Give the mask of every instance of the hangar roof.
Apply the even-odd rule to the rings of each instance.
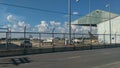
[[[111,19],[115,18],[119,16],[119,14],[112,13],[105,11],[101,10],[96,10],[88,14],[87,15],[80,18],[72,22],[72,25],[79,25],[86,26],[90,26],[91,23],[91,26],[95,26],[100,23],[106,21],[110,20],[109,19],[109,13],[110,13],[110,19]]]

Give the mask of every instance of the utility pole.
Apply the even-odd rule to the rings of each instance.
[[[89,11],[90,15],[89,16],[90,27],[90,31],[92,34],[92,25],[90,19],[91,16],[92,18],[91,13],[91,0],[89,0]]]
[[[111,15],[110,11],[111,13],[110,7],[110,3],[109,5],[109,9],[108,7],[109,11],[109,24],[110,36],[110,46],[111,44]]]
[[[71,44],[71,0],[68,0],[68,17],[69,29],[69,44]]]
[[[68,23],[69,27],[69,44],[71,44],[71,0],[68,0],[68,21],[69,25]],[[79,2],[81,0],[76,0],[76,2]]]
[[[111,7],[110,9],[111,4],[110,3],[105,6],[108,8],[109,13],[108,18],[109,16],[109,26],[110,38],[110,46],[112,42],[111,41]]]
[[[90,31],[92,34],[92,26],[90,18],[92,17],[91,14],[91,0],[89,0],[89,20],[88,20],[90,24]],[[90,49],[92,49],[92,38],[90,38]]]

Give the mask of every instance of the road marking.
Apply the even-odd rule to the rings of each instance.
[[[112,52],[103,52],[103,54],[108,55],[112,54],[110,53]]]
[[[68,57],[68,59],[73,59],[80,58],[80,56],[71,56],[73,57]]]
[[[72,57],[67,57],[61,59],[63,60],[69,60],[79,58],[82,56],[70,56]]]
[[[98,66],[92,68],[120,68],[120,61],[116,62],[111,63]]]

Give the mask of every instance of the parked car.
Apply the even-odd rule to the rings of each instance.
[[[31,44],[30,40],[24,40],[21,44],[20,46],[23,47],[32,47],[32,42]]]

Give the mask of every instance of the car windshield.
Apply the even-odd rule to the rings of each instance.
[[[24,43],[30,43],[30,41],[24,41]]]

